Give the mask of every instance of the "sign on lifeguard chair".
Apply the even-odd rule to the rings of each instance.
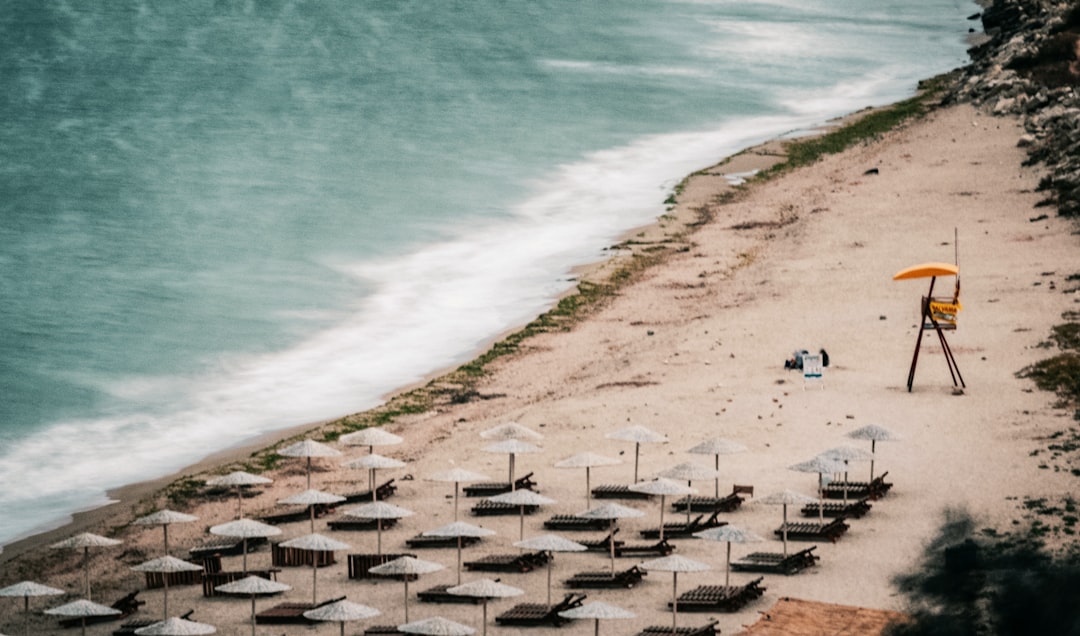
[[[802,359],[804,382],[803,390],[806,390],[806,385],[812,382],[820,383],[822,389],[824,388],[823,371],[823,362],[822,355],[818,354],[803,354]]]

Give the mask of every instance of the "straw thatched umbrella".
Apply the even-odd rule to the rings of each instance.
[[[639,565],[647,571],[668,571],[673,573],[673,588],[672,605],[673,619],[672,626],[673,634],[677,629],[677,609],[678,605],[677,582],[677,575],[681,572],[686,573],[706,571],[712,568],[707,564],[675,554],[644,562]]]
[[[131,567],[132,571],[157,573],[161,573],[163,581],[163,620],[168,617],[168,611],[169,573],[202,571],[204,567],[167,555]]]
[[[635,442],[634,483],[638,483],[640,446],[643,443],[667,443],[669,440],[663,435],[646,427],[638,425],[635,425],[606,434],[605,438]]]
[[[449,594],[472,597],[481,599],[482,609],[482,634],[486,635],[487,617],[487,603],[490,598],[505,598],[524,594],[524,590],[497,582],[490,579],[480,579],[446,589]]]
[[[381,501],[376,501],[359,506],[355,508],[344,511],[344,516],[376,520],[377,536],[377,555],[381,556],[381,543],[382,519],[398,519],[408,517],[414,515],[413,511]]]
[[[279,546],[314,552],[323,552],[350,549],[350,545],[325,536],[320,534],[313,533],[282,542]],[[317,555],[313,554],[312,559],[313,584],[312,591],[312,603],[317,604],[317,582],[318,560]]]
[[[212,526],[209,530],[210,534],[242,539],[242,572],[247,573],[247,539],[252,538],[265,538],[282,534],[281,529],[258,521],[243,518],[234,521]]]
[[[541,448],[528,442],[516,439],[506,439],[484,447],[483,450],[487,452],[509,454],[509,483],[511,490],[514,490],[515,482],[515,458],[517,454],[534,453],[540,452]]]
[[[693,481],[704,479],[714,479],[717,485],[715,487],[718,493],[719,471],[689,462],[684,462],[661,472],[658,476],[670,479],[686,481],[687,485],[691,485]],[[692,507],[688,497],[686,511],[688,523],[692,512]]]
[[[239,580],[217,586],[213,589],[219,592],[230,594],[245,594],[249,596],[251,601],[251,620],[252,636],[256,634],[256,610],[255,599],[257,595],[266,595],[279,593],[292,589],[290,585],[257,576],[248,576]]]
[[[310,516],[310,528],[313,533],[315,530],[315,510],[317,505],[328,505],[345,501],[345,497],[322,491],[309,489],[297,494],[278,500],[279,504],[308,506]]]
[[[247,486],[262,485],[272,483],[271,479],[243,471],[235,471],[226,475],[209,479],[207,485],[223,487],[232,487],[236,488],[238,507],[237,518],[243,518],[242,507],[242,489]]]
[[[464,522],[457,521],[423,533],[424,536],[447,537],[453,537],[457,539],[457,583],[461,584],[462,558],[462,543],[461,539],[464,537],[480,537],[494,535],[495,531]]]
[[[369,447],[369,453],[373,453],[374,446],[395,445],[403,443],[404,439],[394,434],[390,433],[379,427],[369,427],[364,429],[343,435],[339,439],[340,442],[349,446],[365,446]]]
[[[848,446],[842,446],[829,449],[819,454],[820,456],[842,462],[845,466],[844,475],[843,500],[845,505],[847,503],[848,485],[848,469],[850,462],[857,461],[870,461],[874,458],[872,454],[861,449]]]
[[[383,564],[368,569],[370,573],[382,576],[402,576],[404,583],[404,621],[409,622],[408,611],[408,605],[409,597],[408,590],[409,576],[425,574],[445,569],[445,567],[440,564],[407,556],[403,556]]]
[[[480,433],[481,439],[500,440],[508,440],[513,439],[525,441],[538,441],[544,438],[541,434],[531,429],[514,422],[510,422],[486,430]]]
[[[694,533],[695,537],[713,541],[718,541],[727,543],[726,552],[725,585],[729,585],[731,544],[734,543],[740,543],[763,542],[764,538],[748,530],[727,524],[723,526],[717,527]]]
[[[738,453],[746,451],[747,447],[743,444],[722,438],[715,438],[701,443],[688,450],[689,453],[709,455],[714,455],[715,459],[715,470],[719,473],[719,456]],[[715,491],[714,496],[719,498],[719,475],[715,479]]]
[[[440,617],[433,617],[410,623],[403,624],[398,626],[398,630],[405,633],[418,634],[429,636],[469,636],[475,633],[475,629],[465,625]]]
[[[163,621],[144,627],[136,629],[134,633],[140,636],[196,636],[216,633],[216,628],[212,625],[191,621],[177,617],[170,617]]]
[[[806,495],[788,490],[773,493],[762,498],[757,499],[755,503],[773,505],[783,505],[783,523],[782,528],[783,554],[786,558],[788,549],[787,538],[787,505],[804,505],[819,501],[816,499]]]
[[[488,480],[488,476],[475,472],[459,468],[455,468],[438,472],[425,479],[428,481],[449,482],[454,483],[454,520],[458,521],[458,514],[459,484]]]
[[[369,488],[373,501],[377,500],[377,495],[375,487],[375,471],[382,469],[394,469],[406,466],[405,462],[373,453],[372,453],[342,464],[344,467],[352,469],[364,469],[368,470],[369,482]]]
[[[345,622],[364,620],[380,615],[380,611],[372,607],[348,601],[345,599],[303,612],[303,617],[313,620],[328,622],[340,622],[340,636],[345,636]]]
[[[885,442],[890,441],[897,441],[901,439],[899,435],[887,428],[876,425],[868,425],[847,433],[849,438],[855,439],[871,441],[871,455],[876,455],[876,442],[881,441]],[[874,457],[870,461],[870,481],[872,482],[874,478]]]
[[[824,526],[824,498],[823,491],[825,474],[836,474],[845,471],[845,463],[816,455],[813,459],[790,466],[789,469],[801,472],[818,474],[819,518],[819,524]]]
[[[609,519],[610,546],[611,571],[614,576],[615,571],[615,543],[614,538],[616,522],[621,518],[635,518],[644,516],[644,512],[629,507],[614,503],[608,503],[598,507],[588,510],[577,515],[580,517],[594,519]]]
[[[600,601],[588,603],[568,610],[559,612],[560,616],[572,619],[591,619],[595,620],[594,636],[599,636],[599,624],[601,620],[622,619],[626,619],[635,618],[635,614],[627,610]]]
[[[540,550],[550,552],[579,552],[587,550],[587,546],[556,535],[546,534],[519,541],[512,544],[516,547],[533,550]],[[551,607],[552,575],[552,565],[553,559],[549,558],[547,562],[547,605]]]
[[[560,468],[585,468],[586,474],[586,508],[591,508],[591,493],[590,472],[592,467],[614,465],[621,463],[618,459],[609,457],[586,451],[575,455],[555,463],[553,467]]]
[[[169,555],[168,526],[174,523],[187,523],[197,521],[199,517],[167,509],[163,509],[154,513],[136,519],[133,523],[137,525],[156,526],[162,526],[164,535],[164,549],[165,555]]]
[[[519,508],[519,539],[524,539],[524,526],[525,506],[540,505],[547,505],[555,503],[555,500],[549,498],[539,494],[531,490],[523,489],[499,494],[488,498],[490,501],[512,505],[517,505]]]
[[[30,616],[29,603],[30,596],[48,596],[61,595],[65,593],[64,591],[59,589],[40,584],[32,581],[23,581],[0,589],[0,597],[23,597],[24,601],[24,609],[25,619],[24,624],[25,634],[29,635],[29,620]]]
[[[664,541],[664,521],[665,499],[667,495],[691,495],[698,491],[691,487],[664,477],[661,477],[651,481],[636,483],[630,486],[628,490],[654,495],[660,495],[660,524],[659,537],[660,541]]]
[[[122,541],[117,540],[90,533],[82,533],[51,545],[50,547],[56,549],[83,549],[84,589],[87,600],[92,599],[89,577],[89,558],[88,554],[90,548],[115,546],[121,544]]]
[[[44,614],[62,616],[81,619],[81,632],[82,636],[86,636],[86,619],[91,617],[106,616],[112,616],[122,614],[119,610],[99,604],[84,599],[80,599],[54,608],[44,610]]]
[[[306,463],[307,489],[311,489],[311,461],[313,457],[333,457],[340,456],[341,452],[329,446],[310,439],[306,439],[301,442],[295,443],[277,451],[279,455],[290,457],[301,457],[306,458]]]

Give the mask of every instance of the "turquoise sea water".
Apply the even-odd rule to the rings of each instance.
[[[176,0],[169,3],[0,0],[0,314],[0,510],[0,543],[62,521],[69,512],[106,502],[105,489],[171,472],[211,452],[266,431],[352,412],[376,404],[381,394],[466,358],[494,334],[531,319],[569,286],[569,267],[598,258],[620,232],[656,218],[679,178],[747,145],[861,108],[910,96],[917,80],[962,65],[973,3],[956,0],[636,0],[632,2],[445,0]]]

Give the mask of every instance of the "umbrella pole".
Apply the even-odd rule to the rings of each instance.
[[[87,600],[92,600],[89,579],[89,574],[88,547],[84,547],[83,569],[84,571],[84,587]],[[85,625],[84,623],[83,630],[85,634]]]
[[[462,537],[459,535],[457,538],[457,585],[461,585],[462,543]]]
[[[375,469],[369,469],[369,489],[372,494],[372,502],[377,501],[377,492],[374,486],[375,478]]]
[[[340,636],[345,636],[344,627],[344,621],[341,621],[340,624]]]
[[[252,636],[256,636],[256,617],[255,596],[253,593],[251,596],[251,618]]]
[[[381,559],[381,517],[377,519],[377,556]]]
[[[525,515],[524,510],[525,506],[520,504],[519,509],[519,540],[524,540],[524,517]]]
[[[719,498],[719,476],[715,477],[714,497]],[[715,456],[715,469],[718,473],[719,469],[719,456],[718,452]]]
[[[458,507],[459,487],[459,483],[455,481],[454,484],[454,522],[458,521]]]
[[[691,520],[692,502],[692,495],[688,493],[685,497],[686,497],[686,509],[687,525],[689,526]],[[687,484],[689,488],[692,484],[690,480],[688,480]]]
[[[312,533],[316,532],[315,531],[314,521],[315,519],[315,504],[309,504],[310,522],[310,528]]]
[[[247,573],[247,537],[243,537],[242,542],[242,573],[246,575]]]
[[[408,592],[408,573],[403,577],[404,583],[405,597],[404,602],[404,606],[405,622],[408,623],[409,622],[408,611],[408,601],[409,597]]]
[[[848,471],[845,470],[844,475],[843,500],[843,504],[846,506],[848,502],[848,489],[849,485],[848,478]]]
[[[727,542],[726,555],[725,581],[725,586],[729,586],[730,570],[730,561],[731,545],[731,541]]]
[[[661,502],[660,513],[660,520],[659,537],[661,544],[664,540],[664,518],[665,496],[661,494],[660,498]]]
[[[599,629],[600,619],[595,619],[594,621],[595,625],[594,630],[594,636],[599,636]]]
[[[165,556],[169,556],[170,552],[169,550],[168,529],[168,524],[163,524],[164,544],[165,552]]]
[[[609,545],[612,577],[614,578],[615,572],[615,542],[614,538],[615,534],[615,525],[616,521],[613,517],[610,522],[609,527]]]
[[[317,568],[318,554],[316,551],[312,551],[312,560],[313,582],[312,603],[313,605],[317,604]]]
[[[311,488],[311,457],[309,456],[306,461],[307,461],[307,466],[306,464],[307,469],[306,473],[307,485],[307,489],[310,490]]]
[[[872,449],[872,457],[870,463],[870,482],[873,482],[874,476],[874,457],[875,452],[876,440],[871,439]]]
[[[86,636],[86,617],[82,617],[81,620],[81,636]]]
[[[824,527],[824,518],[823,513],[824,507],[823,484],[823,474],[818,472],[819,476],[819,525]]]
[[[29,595],[24,596],[24,623],[25,635],[29,636],[30,633],[29,628],[30,613],[29,612]],[[550,604],[550,596],[549,598],[549,606]],[[550,580],[549,583],[550,586]]]
[[[672,603],[673,619],[673,636],[677,633],[677,607],[678,603],[677,598],[677,576],[678,572],[673,572],[673,599]]]
[[[482,635],[486,636],[487,620],[487,598],[485,597],[482,602]]]
[[[242,511],[242,489],[240,485],[236,486],[238,502],[238,508],[237,519],[243,518]]]
[[[509,456],[509,481],[510,491],[513,492],[515,488],[514,476],[515,472],[514,468],[515,456],[512,452]]]
[[[591,497],[590,474],[590,467],[586,465],[586,499],[587,503],[586,510],[591,509]]]
[[[552,558],[549,558],[547,565],[547,606],[550,608],[552,605],[551,601],[552,577]]]
[[[783,547],[783,552],[785,558],[787,555],[787,540],[788,536],[787,515],[787,504],[783,504],[783,523],[782,527]]]
[[[635,485],[638,481],[639,454],[640,450],[640,443],[636,441],[635,446],[635,457],[634,480]]]

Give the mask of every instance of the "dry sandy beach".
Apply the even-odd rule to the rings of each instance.
[[[387,427],[406,442],[375,451],[408,462],[407,468],[379,472],[379,481],[394,477],[399,490],[389,502],[418,512],[383,534],[383,551],[404,553],[406,538],[453,521],[452,486],[424,478],[455,465],[505,480],[508,457],[484,451],[480,432],[511,420],[540,432],[542,452],[517,456],[517,475],[532,472],[540,493],[557,501],[526,519],[525,536],[543,533],[542,522],[551,515],[585,510],[584,470],[554,469],[553,463],[587,450],[622,459],[621,465],[592,469],[592,485],[632,482],[634,445],[604,438],[607,433],[636,423],[666,434],[669,444],[641,446],[640,473],[646,478],[685,461],[711,467],[713,459],[686,450],[716,436],[743,443],[749,451],[721,457],[721,489],[753,484],[756,496],[722,519],[769,538],[766,544],[734,545],[733,559],[756,550],[780,551],[771,532],[780,524],[781,510],[754,500],[785,488],[814,495],[817,477],[787,468],[833,446],[870,446],[845,437],[853,429],[875,423],[901,434],[902,441],[878,444],[877,472],[887,471],[895,486],[835,544],[817,542],[818,566],[793,576],[765,575],[765,595],[736,614],[679,614],[679,625],[698,625],[714,619],[724,634],[737,633],[783,596],[891,610],[905,609],[891,579],[917,562],[949,506],[966,508],[986,527],[1008,530],[1022,514],[1020,498],[1067,495],[1076,478],[1043,468],[1031,452],[1045,445],[1040,439],[1068,426],[1067,414],[1052,407],[1053,399],[1014,373],[1047,354],[1039,346],[1063,312],[1076,308],[1064,278],[1080,270],[1080,251],[1071,224],[1055,217],[1032,223],[1039,171],[1023,167],[1019,124],[958,104],[886,134],[883,138],[759,185],[733,203],[716,203],[727,173],[764,160],[751,153],[694,178],[680,197],[678,215],[709,205],[712,218],[687,237],[687,249],[648,271],[595,315],[568,331],[528,339],[524,353],[499,359],[478,390],[490,397],[400,420]],[[146,604],[137,616],[161,616],[162,595],[128,567],[161,554],[161,529],[123,527],[133,517],[165,505],[144,498],[113,505],[82,524],[124,540],[123,546],[93,552],[94,598],[108,602],[137,588]],[[926,280],[893,282],[894,272],[922,261],[953,261],[955,228],[959,238],[963,309],[958,330],[947,335],[968,388],[955,394],[937,339],[925,338],[912,393],[905,387]],[[588,600],[602,600],[635,612],[636,618],[602,624],[604,634],[633,634],[647,625],[671,625],[672,574],[651,571],[634,590],[587,590]],[[402,623],[401,583],[348,580],[345,553],[317,573],[320,598],[344,597],[381,609],[383,616],[347,626],[346,633],[361,633],[365,624]],[[69,590],[75,599],[80,582],[79,555],[33,547],[33,542],[10,550],[0,571],[4,584],[27,578]],[[249,634],[247,600],[203,597],[197,585],[170,590],[172,613],[194,609],[193,619],[216,625],[220,634]],[[456,580],[454,549],[414,551],[448,567],[411,585],[410,619],[440,615],[480,628],[480,606],[418,604],[415,591]],[[170,542],[177,557],[207,537],[206,528],[233,518],[234,499],[186,507],[200,521],[170,526]],[[696,539],[679,539],[676,553],[711,564],[712,571],[680,575],[679,590],[724,582],[724,545]],[[493,617],[518,602],[544,602],[546,579],[542,569],[524,574],[465,573],[463,581],[492,575],[526,591],[523,597],[490,602],[490,633],[538,633],[495,626]],[[306,487],[302,460],[288,460],[270,474],[275,484],[243,505],[254,516]],[[515,550],[518,517],[471,517],[462,498],[462,518],[498,533],[464,552],[466,560]],[[344,447],[345,458],[316,461],[312,487],[342,493],[367,484],[367,474],[338,466],[368,450]],[[823,386],[805,387],[800,373],[784,370],[783,362],[797,347],[830,352]],[[567,592],[560,582],[575,572],[608,568],[604,554],[558,554],[554,560],[555,599]],[[277,578],[294,588],[282,596],[258,601],[259,609],[284,601],[310,601],[311,570],[286,567]],[[659,501],[625,502],[646,514],[620,523],[622,539],[639,543],[638,530],[659,524]],[[324,517],[315,529],[353,546],[349,552],[374,552],[374,532],[328,532]],[[0,599],[0,632],[21,633],[21,599]],[[259,627],[260,634],[337,634],[339,625]],[[33,633],[60,633],[53,618],[37,616]],[[285,539],[308,533],[307,521],[282,526]],[[248,556],[252,569],[270,566],[266,548]],[[564,633],[592,633],[592,620],[563,626]],[[664,232],[663,223],[630,238],[645,242]],[[37,611],[61,603],[50,598],[30,601]],[[88,634],[110,634],[116,622],[90,628]],[[600,532],[562,533],[569,538],[599,538]],[[712,481],[694,482],[701,494],[712,494]],[[733,584],[759,576],[732,572]],[[70,526],[49,537],[52,541],[76,532]],[[239,569],[239,557],[226,557],[226,568]],[[945,280],[938,294],[951,293],[951,280]],[[619,559],[620,570],[641,560]],[[870,469],[858,463],[853,479]]]

